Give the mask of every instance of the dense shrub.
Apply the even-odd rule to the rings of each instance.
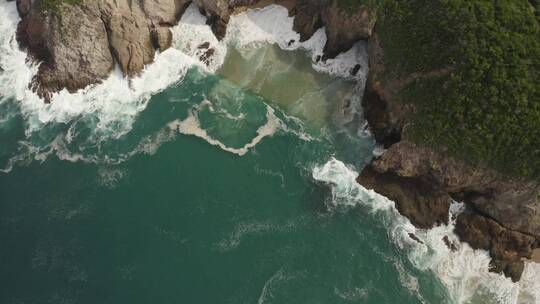
[[[407,86],[403,95],[406,102],[413,103],[417,110],[409,130],[412,138],[425,144],[447,148],[451,154],[477,164],[486,164],[502,172],[516,176],[540,178],[540,14],[537,2],[524,0],[421,0],[393,1],[380,1],[378,10],[379,20],[377,26],[383,48],[386,67],[386,77],[403,78],[415,72],[426,75],[429,71],[448,70],[446,74],[435,77],[421,77]]]

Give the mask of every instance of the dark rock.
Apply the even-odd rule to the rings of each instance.
[[[201,44],[198,47],[198,49],[208,49],[210,46],[210,42],[205,42]]]
[[[431,71],[401,75],[385,73],[384,51],[378,40],[377,26],[368,43],[369,63],[369,71],[365,94],[363,100],[364,114],[377,141],[387,149],[385,153],[365,168],[358,179],[360,183],[394,200],[400,213],[406,216],[418,227],[429,227],[447,217],[447,205],[451,197],[456,200],[466,202],[471,208],[471,213],[463,214],[457,218],[456,231],[461,241],[469,243],[473,248],[489,250],[492,260],[492,271],[502,272],[516,281],[520,278],[523,267],[523,258],[530,258],[532,250],[539,246],[535,240],[540,238],[540,203],[538,199],[540,191],[538,183],[513,179],[481,166],[472,166],[463,160],[454,159],[446,154],[443,148],[438,149],[413,143],[408,137],[407,126],[412,119],[415,110],[413,105],[403,103],[402,98],[404,87],[419,78],[439,77],[452,72],[452,67],[446,67]],[[445,241],[451,250],[455,247]]]
[[[321,14],[323,10],[327,8],[330,4],[329,0],[324,1],[320,1],[298,0],[296,4],[295,15],[296,15],[294,21],[293,28],[296,32],[300,33],[300,41],[303,42],[307,40],[320,28],[324,26],[322,20]]]
[[[213,32],[218,40],[222,40],[225,37],[226,33],[226,29],[228,21],[225,20],[216,15],[209,15],[211,16],[207,16],[207,20],[206,24],[210,26]]]
[[[350,73],[352,74],[350,75],[356,76],[360,70],[362,66],[360,64],[356,64],[353,68]]]
[[[533,236],[507,229],[491,219],[481,215],[469,213],[464,213],[458,216],[456,227],[456,232],[462,241],[469,243],[473,248],[482,249],[489,251],[492,258],[491,266],[493,271],[498,272],[503,272],[506,276],[511,278],[514,282],[519,280],[524,267],[523,258],[530,259],[534,248],[536,240]]]
[[[339,5],[337,0],[322,0],[316,1],[302,0],[298,0],[296,4],[294,24],[293,30],[300,33],[301,42],[308,40],[318,29],[324,26],[327,38],[327,42],[324,48],[324,59],[334,58],[340,53],[349,50],[354,44],[360,40],[365,40],[369,38],[375,25],[375,14],[366,6],[359,6],[357,10],[351,11],[345,11]]]
[[[442,239],[445,244],[452,252],[456,252],[458,250],[456,245],[452,242],[449,240],[448,236],[444,236],[443,239]]]
[[[421,244],[424,244],[416,235],[412,233],[408,233],[409,237],[415,241]]]
[[[432,188],[431,184],[419,178],[403,177],[391,172],[378,172],[376,166],[370,165],[362,171],[357,181],[368,189],[372,189],[394,201],[399,212],[403,215],[410,219],[415,226],[421,228],[431,228],[437,225],[448,223],[448,212],[451,200],[450,195]]]
[[[153,28],[151,31],[152,42],[155,49],[159,49],[160,51],[164,51],[170,48],[172,44],[173,35],[172,34],[168,27],[159,27],[157,28]]]
[[[24,17],[30,12],[32,4],[32,0],[17,0],[16,4],[18,12],[22,19],[23,16]]]
[[[321,20],[325,27],[327,38],[327,42],[324,49],[325,58],[334,58],[340,53],[349,50],[354,44],[360,40],[365,40],[370,37],[376,20],[375,15],[367,6],[361,5],[355,10],[345,10],[339,6],[338,0],[334,0],[328,8],[322,11],[321,16]]]
[[[208,66],[210,62],[209,61],[210,58],[214,55],[215,51],[215,49],[213,48],[209,48],[208,50],[199,57],[199,60],[206,64]]]

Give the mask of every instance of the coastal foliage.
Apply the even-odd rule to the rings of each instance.
[[[55,10],[60,6],[58,5],[64,4],[75,5],[83,2],[85,0],[38,0],[40,5],[46,10]]]
[[[405,101],[414,105],[415,111],[413,123],[406,131],[414,140],[446,150],[452,155],[476,164],[488,165],[503,173],[526,178],[540,178],[540,9],[538,2],[523,0],[424,0],[392,1],[380,1],[378,10],[379,18],[377,28],[384,53],[386,73],[382,78],[403,79],[416,75],[412,80],[406,83],[403,96]]]

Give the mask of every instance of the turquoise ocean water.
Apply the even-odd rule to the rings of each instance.
[[[211,73],[198,66],[187,67],[184,76],[155,91],[147,78],[131,84],[152,93],[134,102],[122,90],[123,80],[110,80],[100,92],[89,91],[78,97],[91,96],[94,103],[58,103],[48,106],[21,100],[16,92],[11,93],[16,66],[0,74],[0,87],[5,87],[0,106],[0,279],[0,303],[12,304],[33,303],[356,303],[452,303],[464,298],[473,303],[489,303],[498,297],[492,290],[473,297],[463,296],[471,283],[458,277],[456,286],[443,283],[451,279],[442,276],[435,248],[428,247],[412,259],[411,251],[419,245],[406,237],[411,228],[383,200],[368,193],[354,182],[355,174],[372,159],[376,146],[362,119],[360,103],[362,85],[356,79],[333,76],[315,71],[309,54],[303,51],[286,51],[270,44],[251,48],[228,51],[220,68]],[[14,42],[3,36],[2,66],[21,55],[10,50]],[[146,73],[158,80],[169,72],[157,61],[158,70]],[[13,16],[12,4],[1,4],[0,13]],[[419,231],[419,237],[429,244],[431,235]],[[9,23],[0,29],[7,34]],[[443,264],[441,269],[456,267]]]

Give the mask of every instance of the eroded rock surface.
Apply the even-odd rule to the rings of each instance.
[[[320,27],[325,27],[328,40],[324,48],[325,58],[333,58],[340,53],[349,50],[356,42],[369,38],[375,23],[375,14],[366,6],[359,6],[352,10],[339,6],[337,0],[229,0],[195,0],[195,2],[206,16],[216,36],[219,40],[225,36],[227,24],[232,14],[245,8],[259,7],[271,4],[279,4],[288,8],[291,15],[295,15],[294,30],[300,33],[302,41],[308,40]]]
[[[414,110],[413,105],[403,103],[401,97],[407,84],[420,77],[439,76],[452,71],[452,67],[442,67],[438,70],[398,77],[389,77],[390,73],[385,74],[384,48],[380,45],[376,29],[369,41],[369,61],[370,69],[363,102],[365,116],[377,141],[387,149],[383,155],[375,159],[363,171],[358,180],[361,184],[394,200],[399,211],[410,219],[412,223],[421,228],[428,228],[447,221],[449,204],[452,199],[468,203],[469,211],[458,216],[456,231],[462,241],[467,242],[474,248],[488,250],[493,258],[492,264],[494,272],[502,272],[515,281],[519,279],[524,267],[523,258],[530,258],[534,249],[540,247],[540,216],[539,185],[534,182],[518,180],[503,176],[488,168],[473,166],[448,156],[443,150],[415,144],[407,136],[407,126]]]
[[[39,1],[35,1],[28,13],[23,16],[18,28],[17,37],[22,47],[26,48],[31,56],[41,63],[38,74],[32,84],[39,94],[44,97],[49,97],[50,92],[55,92],[64,88],[73,91],[94,83],[108,76],[113,68],[114,61],[110,50],[106,26],[101,19],[102,15],[96,2],[92,2],[85,6],[69,6],[69,13],[62,14],[50,11],[43,11],[39,8]]]
[[[17,38],[21,46],[26,49],[33,58],[41,63],[38,74],[33,83],[34,88],[42,97],[49,98],[51,93],[66,88],[72,92],[98,82],[109,75],[115,63],[118,63],[124,74],[128,76],[134,76],[141,72],[145,65],[152,62],[157,49],[163,50],[169,47],[172,39],[168,27],[174,25],[188,2],[187,0],[141,0],[137,1],[125,0],[106,0],[84,1],[78,4],[61,3],[51,8],[44,8],[40,0],[33,1],[16,0],[22,20],[18,26]]]
[[[41,5],[44,0],[17,0],[17,6],[22,20],[19,25],[17,38],[21,46],[27,49],[32,58],[41,63],[38,73],[32,84],[33,89],[41,96],[49,100],[52,94],[65,88],[71,92],[99,82],[108,76],[116,63],[125,75],[131,77],[139,74],[145,66],[153,61],[156,50],[165,50],[171,46],[172,38],[169,28],[175,24],[191,0],[86,0],[75,4],[60,2],[52,7]],[[309,39],[317,29],[325,26],[328,38],[325,48],[325,58],[333,57],[353,46],[358,40],[368,38],[374,25],[374,15],[364,6],[351,12],[339,7],[336,0],[193,0],[207,19],[216,36],[221,39],[225,36],[227,24],[231,15],[247,8],[261,7],[272,4],[280,4],[288,8],[291,15],[296,14],[295,29],[299,31],[303,40]]]

